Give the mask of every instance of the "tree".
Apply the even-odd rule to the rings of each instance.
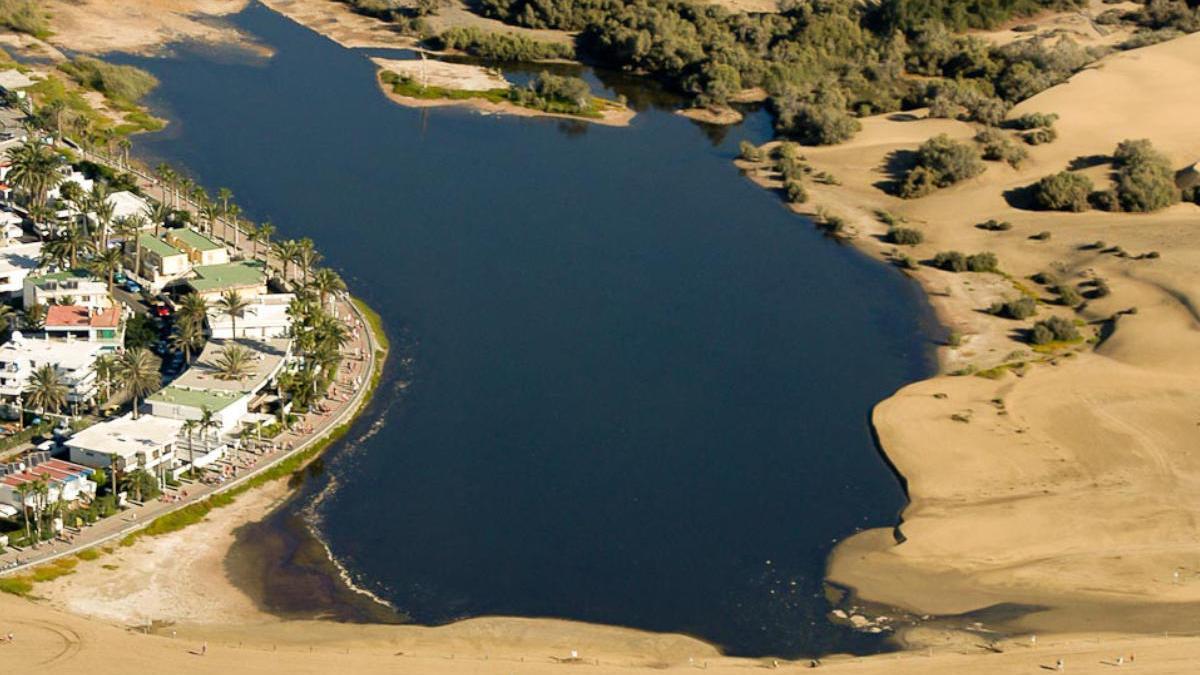
[[[37,331],[43,329],[46,316],[48,310],[45,304],[35,303],[23,309],[22,320],[22,325],[32,330]]]
[[[198,427],[206,441],[205,446],[207,451],[211,446],[209,442],[211,438],[208,433],[215,430],[219,430],[221,425],[220,420],[215,417],[213,413],[206,405],[201,408],[201,416],[198,422]]]
[[[160,201],[154,203],[151,207],[149,217],[154,226],[154,236],[159,236],[161,229],[171,217],[173,209],[164,202]]]
[[[299,241],[294,260],[300,268],[302,275],[302,287],[307,287],[309,276],[313,268],[322,258],[321,254],[316,250],[314,242],[309,238],[305,237]]]
[[[259,241],[264,244],[264,262],[267,268],[269,275],[270,265],[270,257],[271,249],[270,238],[275,234],[276,230],[275,226],[268,221],[262,223],[254,232],[254,257],[257,258]]]
[[[1154,148],[1147,139],[1122,141],[1114,153],[1114,160],[1118,170],[1116,193],[1117,201],[1122,210],[1132,212],[1150,212],[1164,208],[1180,201],[1181,193],[1175,181],[1175,174],[1168,159]]]
[[[283,268],[282,272],[284,283],[290,282],[290,265],[299,256],[300,243],[294,240],[283,240],[275,243],[271,248],[276,257],[282,262]]]
[[[908,173],[900,190],[901,197],[912,198],[922,196],[937,188],[942,188],[981,174],[986,168],[981,159],[979,152],[974,146],[955,141],[945,134],[941,134],[928,140],[918,148],[914,166]]]
[[[114,286],[114,278],[116,273],[120,272],[123,267],[123,255],[120,249],[114,248],[105,248],[93,257],[89,265],[90,269],[99,276],[107,280],[109,294],[113,294]]]
[[[186,362],[190,364],[193,356],[202,348],[204,341],[202,329],[192,321],[186,321],[179,324],[175,333],[171,338],[171,345],[184,354]]]
[[[1045,345],[1057,342],[1074,342],[1081,338],[1078,330],[1072,322],[1062,317],[1054,316],[1045,320],[1037,322],[1034,326],[1030,340],[1036,345]]]
[[[251,354],[249,350],[237,344],[230,344],[223,347],[219,353],[215,364],[218,371],[217,378],[225,380],[240,380],[252,374],[251,365]]]
[[[104,354],[96,358],[94,369],[97,379],[100,383],[103,389],[105,402],[110,397],[112,384],[116,376],[116,366],[117,362],[116,357],[110,354]]]
[[[86,201],[88,210],[96,216],[98,229],[95,238],[95,249],[100,250],[107,248],[108,236],[115,210],[115,204],[109,199],[110,193],[106,184],[100,181],[96,181]]]
[[[1087,210],[1089,204],[1088,199],[1094,187],[1090,179],[1084,175],[1068,171],[1064,171],[1041,178],[1035,185],[1033,189],[1033,197],[1040,208],[1052,210],[1080,212]]]
[[[231,289],[222,293],[220,299],[215,303],[215,307],[221,312],[229,317],[231,321],[232,337],[236,339],[237,335],[236,328],[236,320],[250,304],[238,291]]]
[[[11,328],[12,320],[15,314],[15,310],[9,305],[0,305],[0,335]]]
[[[337,272],[329,268],[321,268],[314,273],[312,281],[312,287],[319,295],[322,306],[327,306],[327,300],[329,295],[344,291],[348,288],[345,283]]]
[[[34,370],[25,392],[26,402],[43,414],[48,412],[57,414],[66,406],[69,389],[63,381],[54,365],[50,363],[46,363]]]
[[[117,375],[125,392],[131,396],[133,403],[133,418],[137,420],[139,413],[138,407],[139,400],[156,390],[161,384],[161,380],[155,360],[149,351],[144,348],[140,347],[126,350],[121,356],[117,365]]]
[[[30,482],[19,483],[13,490],[18,495],[22,508],[22,514],[25,528],[26,540],[30,540],[32,536],[30,510],[30,496],[34,490],[34,484]]]
[[[139,215],[120,217],[115,223],[115,232],[123,238],[127,244],[132,241],[134,249],[134,261],[133,272],[138,275],[142,274],[141,267],[141,232],[147,223],[146,219]]]
[[[198,329],[202,330],[206,319],[209,306],[201,295],[194,293],[190,293],[182,297],[179,302],[177,308],[177,315],[180,324],[188,323],[194,326]]]
[[[63,174],[59,172],[61,158],[37,139],[36,135],[32,135],[19,145],[9,149],[7,154],[10,164],[7,180],[27,195],[31,206],[45,206],[49,191],[65,180]]]
[[[194,434],[198,426],[197,420],[189,419],[184,421],[181,429],[185,435],[188,444],[189,458],[189,470],[195,477]]]
[[[61,265],[68,264],[72,269],[77,267],[79,255],[92,249],[92,240],[80,225],[64,227],[54,239],[47,242],[43,250],[43,259],[52,260]]]

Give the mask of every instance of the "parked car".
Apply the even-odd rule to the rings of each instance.
[[[127,292],[134,293],[140,293],[143,288],[132,279],[126,279],[123,286]]]

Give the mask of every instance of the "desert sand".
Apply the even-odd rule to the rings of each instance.
[[[862,533],[840,546],[830,563],[830,578],[855,588],[861,598],[928,613],[965,612],[1008,601],[1056,608],[1022,618],[1017,625],[1067,631],[1102,625],[1148,631],[1200,629],[1194,609],[1200,598],[1199,460],[1195,452],[1200,435],[1200,318],[1195,309],[1200,283],[1200,207],[1183,203],[1154,214],[1048,213],[1015,208],[1004,196],[1083,157],[1110,155],[1118,141],[1147,137],[1181,169],[1200,158],[1200,137],[1193,122],[1200,113],[1200,34],[1167,43],[1114,55],[1017,107],[1013,115],[1034,111],[1059,114],[1059,141],[1030,149],[1030,159],[1018,170],[993,162],[980,177],[916,200],[901,200],[885,192],[888,158],[942,132],[967,140],[975,131],[969,124],[905,114],[866,119],[862,134],[843,146],[803,149],[814,168],[836,175],[842,186],[812,185],[813,202],[847,218],[863,251],[886,260],[895,247],[881,241],[886,228],[872,213],[883,208],[925,232],[926,242],[907,252],[920,261],[941,250],[995,251],[1006,274],[952,274],[925,267],[913,274],[929,293],[942,322],[963,335],[962,345],[939,350],[944,372],[1029,361],[1023,375],[1001,374],[999,379],[942,376],[911,385],[877,406],[873,418],[883,450],[906,480],[911,502],[904,512],[899,545],[889,529]],[[1049,356],[1033,353],[1021,334],[1034,320],[1012,321],[983,313],[993,300],[1019,296],[1018,282],[1049,302],[1053,294],[1028,278],[1048,269],[1070,284],[1097,277],[1109,281],[1111,296],[1089,300],[1079,313],[1046,302],[1036,319],[1055,314],[1085,320],[1084,335],[1105,336],[1094,350],[1087,344]],[[989,232],[974,226],[990,218],[1013,222],[1008,232]],[[1133,254],[1123,257],[1088,246],[1099,240]],[[750,164],[751,177],[766,185],[778,184]],[[1108,180],[1105,167],[1088,170],[1101,186]],[[1138,253],[1161,252],[1160,259],[1137,259]],[[1049,240],[1030,239],[1042,230],[1052,233]]]
[[[221,17],[241,11],[249,0],[43,0],[52,17],[54,34],[48,39],[52,44],[78,52],[95,53],[119,51],[143,54],[155,53],[169,43],[189,40],[250,46],[254,42],[221,21]]]

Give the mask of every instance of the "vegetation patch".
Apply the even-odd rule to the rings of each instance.
[[[926,195],[936,190],[979,175],[985,170],[979,151],[973,146],[955,141],[945,134],[941,134],[928,140],[918,148],[914,165],[907,173],[899,189],[900,196],[907,198],[914,198]]]
[[[1092,181],[1087,177],[1079,173],[1064,171],[1041,178],[1033,187],[1034,200],[1040,208],[1044,209],[1062,211],[1081,212],[1087,209],[1089,205],[1089,197],[1094,187]]]
[[[39,39],[47,39],[51,34],[48,13],[41,8],[39,0],[0,0],[0,25],[13,31],[30,35]]]
[[[575,55],[573,45],[535,40],[518,34],[488,32],[475,27],[454,27],[444,32],[434,41],[437,48],[463,51],[473,56],[499,61],[515,62],[557,59],[573,59]]]

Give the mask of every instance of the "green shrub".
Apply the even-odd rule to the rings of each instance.
[[[1057,139],[1058,135],[1056,130],[1052,128],[1045,128],[1043,129],[1036,129],[1022,133],[1021,136],[1025,143],[1035,146],[1051,143]]]
[[[803,184],[797,180],[788,180],[785,184],[785,192],[786,198],[789,203],[798,204],[808,202],[808,194]]]
[[[1035,112],[1025,114],[1017,118],[1012,121],[1013,126],[1021,130],[1046,129],[1052,128],[1054,124],[1060,117],[1054,113],[1039,113]]]
[[[1058,296],[1059,304],[1069,307],[1076,307],[1083,302],[1083,298],[1077,290],[1066,284],[1057,286],[1054,290]]]
[[[934,189],[945,187],[981,174],[985,169],[978,150],[973,146],[955,141],[944,133],[928,140],[918,148],[914,167],[908,173],[901,187],[900,195],[907,198],[919,197],[930,192]]]
[[[937,252],[932,262],[933,266],[946,271],[955,272],[963,272],[967,270],[967,261],[966,256],[957,251]]]
[[[861,123],[845,110],[835,105],[805,102],[792,104],[781,103],[777,125],[781,132],[793,137],[806,145],[830,145],[840,143],[850,139],[861,129]]]
[[[1089,204],[1088,199],[1094,187],[1090,179],[1083,175],[1068,171],[1064,171],[1041,178],[1033,189],[1034,198],[1040,208],[1052,210],[1081,212],[1087,209]]]
[[[998,258],[994,253],[988,252],[984,252],[967,256],[966,261],[967,270],[974,272],[997,272],[999,268]]]
[[[889,228],[887,235],[888,240],[892,243],[899,245],[918,245],[924,241],[924,234],[919,230],[914,228],[894,226]]]
[[[1038,322],[1034,325],[1031,337],[1032,344],[1045,345],[1057,342],[1073,342],[1081,339],[1079,332],[1074,324],[1070,321],[1061,317],[1055,316]]]
[[[1118,171],[1116,197],[1120,209],[1129,212],[1150,212],[1164,208],[1179,201],[1181,193],[1175,182],[1175,174],[1168,159],[1154,148],[1147,139],[1122,141],[1114,153],[1114,161]]]
[[[1006,134],[998,129],[988,128],[978,133],[975,139],[982,147],[982,158],[989,161],[1003,161],[1014,167],[1018,167],[1028,156],[1028,152],[1022,147],[1016,143]]]
[[[1021,298],[994,303],[988,311],[992,314],[1016,320],[1023,320],[1035,315],[1037,312],[1037,302],[1032,298],[1023,295]]]
[[[761,162],[764,158],[764,153],[761,148],[743,139],[739,144],[739,153],[741,158],[747,161],[756,162]]]
[[[457,49],[476,57],[500,61],[514,62],[553,59],[572,59],[575,55],[575,49],[569,44],[540,41],[517,34],[488,32],[475,27],[452,27],[440,35],[436,41],[441,49]]]

